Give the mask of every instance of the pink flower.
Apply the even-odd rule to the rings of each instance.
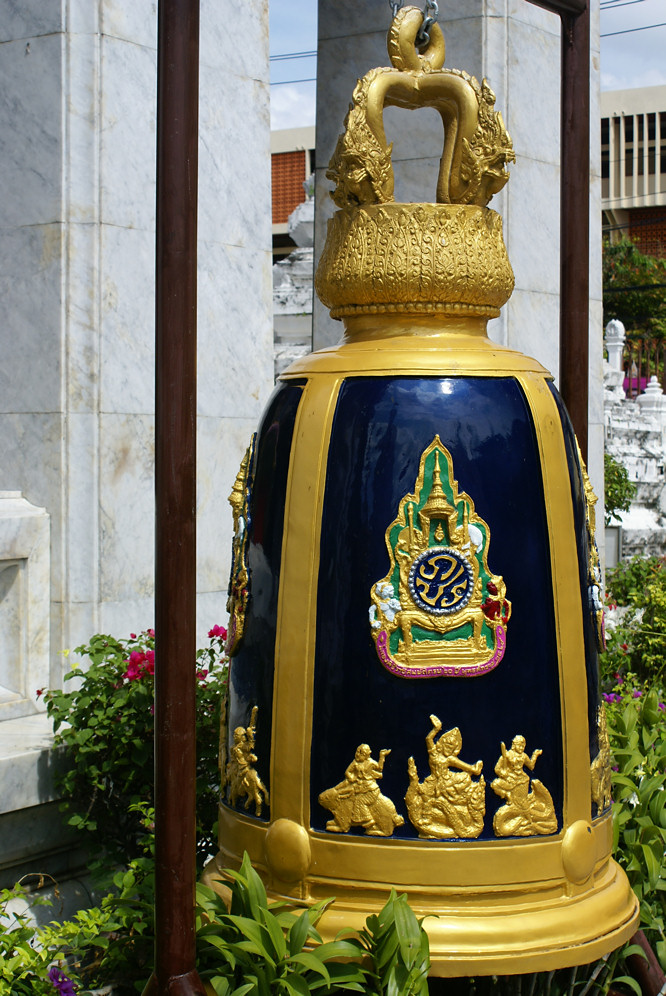
[[[133,640],[137,638],[135,633],[130,633],[130,639],[134,639]]]
[[[212,629],[208,631],[209,638],[219,637],[223,640],[226,640],[227,636],[227,629],[218,625],[214,625]]]
[[[207,677],[208,673],[209,673],[207,669],[203,669],[196,672],[196,676],[199,680],[204,681]]]
[[[36,697],[38,698],[43,694],[44,690],[45,689],[41,688],[36,690]]]
[[[153,629],[149,629],[146,631],[148,636],[153,639],[155,638],[155,630]]]

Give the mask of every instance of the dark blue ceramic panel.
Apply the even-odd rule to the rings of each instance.
[[[246,618],[245,634],[230,665],[228,724],[228,747],[232,741],[234,727],[249,725],[252,706],[258,706],[256,737],[257,770],[268,790],[271,744],[274,658],[278,595],[283,532],[285,494],[295,420],[304,382],[291,381],[277,386],[268,404],[258,431],[254,477],[250,506],[248,559],[250,583],[250,595]],[[241,798],[237,808],[242,808],[245,800]],[[261,817],[269,818],[265,809]]]
[[[329,454],[323,517],[318,602],[311,783],[311,823],[322,831],[330,814],[318,804],[319,792],[340,783],[359,743],[368,742],[376,758],[381,748],[391,748],[380,787],[406,819],[407,759],[414,755],[421,780],[429,773],[425,741],[431,712],[438,715],[446,729],[459,726],[463,737],[461,759],[472,764],[481,758],[486,782],[486,816],[482,837],[493,837],[492,817],[503,801],[490,790],[502,740],[508,747],[517,733],[526,736],[528,753],[542,748],[534,774],[551,792],[561,827],[563,782],[560,704],[550,562],[541,469],[531,414],[519,384],[512,378],[350,378],[343,384],[334,419]],[[421,455],[437,433],[452,455],[454,476],[490,528],[489,569],[504,577],[513,609],[507,632],[506,655],[493,672],[477,677],[407,679],[391,675],[379,662],[371,636],[368,618],[371,584],[384,577],[389,565],[384,532],[396,516],[400,500],[414,489]],[[414,837],[416,832],[407,819],[395,836]]]
[[[597,715],[600,703],[600,689],[598,651],[595,632],[596,627],[588,596],[588,579],[589,545],[586,518],[584,486],[578,456],[575,434],[570,419],[559,392],[551,384],[551,389],[559,409],[565,443],[570,477],[579,568],[579,580],[583,610],[583,625],[588,693],[588,711],[590,754],[591,759],[595,758],[599,750],[597,724]]]

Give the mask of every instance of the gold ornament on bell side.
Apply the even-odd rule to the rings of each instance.
[[[611,805],[611,754],[605,706],[603,702],[598,711],[597,721],[599,752],[592,762],[590,770],[591,778],[592,801],[596,804],[599,815]]]
[[[436,715],[430,715],[432,729],[426,737],[426,743],[431,774],[420,784],[414,757],[409,757],[408,766],[410,784],[405,797],[409,819],[419,832],[419,837],[435,839],[456,838],[477,838],[483,829],[485,810],[485,780],[482,775],[478,781],[473,781],[471,775],[480,776],[484,762],[480,760],[472,765],[461,760],[458,756],[462,747],[462,735],[457,727],[444,732],[436,742],[436,735],[442,731],[442,723]]]
[[[557,832],[557,820],[551,795],[545,786],[537,779],[530,779],[524,768],[533,771],[538,758],[542,753],[541,749],[534,750],[531,756],[525,752],[526,740],[522,735],[516,735],[509,750],[501,742],[501,755],[494,769],[497,776],[491,783],[491,789],[507,802],[495,812],[493,827],[496,836],[529,836]]]
[[[333,819],[327,822],[326,829],[331,832],[345,833],[353,826],[362,826],[367,834],[373,836],[391,836],[395,828],[404,824],[404,818],[398,814],[394,803],[382,794],[377,783],[382,777],[386,757],[392,752],[388,749],[381,749],[378,762],[372,758],[370,745],[360,744],[356,750],[354,760],[346,770],[344,780],[335,786],[319,794],[319,803],[333,814]]]
[[[226,782],[228,787],[230,805],[234,807],[239,798],[246,797],[244,809],[248,809],[254,801],[256,815],[261,816],[263,801],[269,806],[269,793],[254,766],[259,759],[254,752],[258,707],[254,706],[252,710],[250,724],[246,729],[239,725],[234,731],[232,745],[226,771]]]
[[[501,662],[506,645],[506,628],[512,611],[502,576],[492,574],[487,564],[491,533],[487,523],[477,515],[472,497],[458,490],[458,482],[454,480],[452,456],[437,435],[422,455],[414,493],[403,496],[397,516],[384,533],[390,561],[388,574],[372,586],[368,620],[379,658],[386,669],[404,678],[427,678],[444,675],[456,677],[485,674]],[[434,635],[430,638],[419,637],[424,631]]]
[[[229,616],[228,634],[226,648],[228,655],[233,655],[243,635],[247,605],[249,597],[248,536],[248,520],[253,458],[257,434],[254,433],[242,461],[228,500],[232,508],[233,520],[232,562],[228,592],[227,609]]]

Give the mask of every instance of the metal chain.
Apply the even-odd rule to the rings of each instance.
[[[417,48],[423,48],[430,43],[430,28],[438,20],[439,10],[437,0],[426,0],[423,15],[423,21],[420,29],[416,37],[415,42]]]
[[[425,5],[423,13],[423,21],[415,40],[416,47],[420,49],[426,47],[430,42],[430,28],[438,20],[439,10],[437,0],[425,0]],[[404,5],[404,0],[389,0],[393,20]]]

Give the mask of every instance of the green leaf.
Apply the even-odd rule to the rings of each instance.
[[[618,976],[613,979],[613,983],[621,983],[626,985],[636,993],[636,996],[642,996],[642,991],[638,982],[633,977],[626,975]]]
[[[307,937],[310,926],[310,919],[308,915],[308,911],[304,910],[289,930],[288,937],[289,951],[290,957],[301,951]]]
[[[330,986],[330,976],[326,967],[316,955],[317,953],[301,952],[288,959],[288,964],[294,964],[301,965],[305,968],[310,970],[321,976],[326,982]]]

